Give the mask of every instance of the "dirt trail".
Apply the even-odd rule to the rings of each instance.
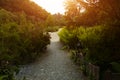
[[[78,67],[74,65],[74,64],[70,59],[68,56],[67,52],[68,54],[68,52],[61,49],[62,47],[61,43],[59,42],[59,38],[56,32],[52,33],[50,33],[51,37],[51,43],[48,47],[46,52],[44,56],[43,54],[42,58],[41,56],[39,60],[34,63],[27,65],[23,66],[20,70],[19,74],[17,76],[17,80],[19,80],[23,79],[24,75],[26,78],[26,80],[83,80],[82,77],[82,76],[79,70],[78,71]]]

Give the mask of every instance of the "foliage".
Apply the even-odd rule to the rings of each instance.
[[[11,13],[9,12],[8,12],[4,10],[1,10],[1,14],[4,14],[2,15],[1,15],[2,19],[1,17],[0,35],[1,35],[0,40],[1,44],[0,45],[1,52],[0,54],[2,55],[0,59],[3,59],[3,61],[5,57],[3,56],[6,56],[6,61],[13,60],[15,59],[13,58],[19,59],[16,57],[19,57],[21,56],[21,58],[24,58],[20,60],[27,59],[26,61],[29,60],[33,60],[28,58],[31,58],[37,56],[36,53],[37,53],[43,50],[43,48],[45,48],[48,43],[49,45],[49,35],[47,34],[43,34],[43,31],[38,29],[41,29],[38,27],[36,27],[36,24],[34,24],[28,20],[26,18],[22,13],[19,17],[19,19],[22,19],[20,20],[15,21],[17,22],[12,22],[14,21],[13,19],[19,16],[15,15]],[[9,20],[9,17],[5,17],[8,16],[12,17],[11,16],[11,15],[12,14],[12,16],[15,16]],[[6,20],[4,21],[6,22],[3,22],[3,18]],[[7,15],[5,16],[3,17],[4,16],[3,15]],[[23,56],[26,55],[25,57]],[[19,61],[18,59],[17,61]],[[18,24],[19,23],[21,24]]]
[[[54,32],[58,31],[60,27],[58,26],[50,26],[46,27],[46,30],[44,31],[50,32]]]
[[[45,50],[48,43],[49,44],[50,42],[49,38],[49,34],[45,34],[47,33],[43,30],[43,26],[46,24],[41,24],[41,22],[31,19],[28,18],[29,15],[28,15],[24,12],[25,11],[16,13],[8,11],[4,9],[0,9],[0,79],[3,80],[14,80],[14,78],[13,76],[16,71],[19,68],[16,65],[20,64],[24,64],[35,60],[41,53],[41,52]],[[7,5],[10,4],[9,2]],[[20,62],[23,61],[25,62]]]
[[[80,49],[81,49],[83,54],[85,55],[86,53],[86,58],[92,63],[100,66],[104,65],[104,66],[109,64],[114,61],[119,61],[120,55],[119,57],[120,50],[119,46],[120,46],[119,42],[120,38],[119,39],[120,35],[119,32],[120,28],[118,27],[113,28],[113,27],[104,26],[100,25],[102,26],[98,26],[86,28],[82,27],[75,29],[71,30],[64,28],[59,32],[59,34],[61,41],[65,43],[65,45],[69,46],[69,48],[74,49],[76,48],[70,48],[72,47],[76,47],[78,51]],[[78,42],[79,41],[80,41],[81,45],[81,47],[77,48],[77,45],[76,45]],[[74,36],[76,36],[79,40],[77,41],[75,40]]]
[[[39,21],[43,22],[42,21],[46,20],[46,19],[49,14],[48,12],[43,9],[41,9],[43,8],[39,6],[33,2],[29,0],[22,0],[24,1],[18,0],[11,0],[13,1],[9,0],[0,0],[0,7],[11,12],[18,13],[25,12],[23,13],[27,14],[27,17],[31,19],[35,19],[35,20]]]
[[[68,42],[69,36],[70,35],[68,30],[66,28],[62,28],[62,30],[61,28],[58,34],[60,38],[61,41],[65,44],[69,43]]]
[[[35,60],[41,53],[43,51],[46,49],[47,44],[51,43],[50,42],[49,38],[50,38],[46,31],[44,31],[45,25],[46,25],[45,22],[49,14],[49,13],[33,2],[32,2],[29,0],[19,1],[21,0],[0,0],[0,80],[14,80],[14,73],[18,71],[18,67],[16,65],[20,64],[24,64]],[[23,61],[25,62],[20,62]]]
[[[75,34],[81,43],[83,50],[82,48],[82,52],[85,57],[85,61],[88,61],[96,65],[100,66],[100,74],[104,74],[102,73],[109,68],[112,70],[114,68],[113,72],[115,70],[120,66],[116,64],[110,64],[111,62],[115,62],[119,63],[120,57],[120,42],[119,44],[120,38],[120,32],[119,34],[120,28],[120,4],[120,0],[115,1],[113,0],[66,0],[66,12],[65,16],[67,23],[67,28],[68,33],[65,35],[67,35],[71,34],[71,31],[75,31],[77,27],[77,34],[72,33],[73,36]],[[67,39],[68,36],[66,36],[63,40]],[[64,34],[63,32],[62,36]],[[119,71],[119,70],[120,69],[116,70]],[[71,40],[67,41],[68,42]],[[112,66],[113,68],[110,67]],[[60,37],[62,37],[61,35]],[[84,27],[81,27],[82,26]]]
[[[69,30],[71,29],[67,30],[67,28],[62,28],[58,34],[59,34],[60,39],[64,44],[68,46],[69,49],[79,49],[77,48],[82,46],[81,45],[79,46],[77,45],[81,44],[78,38],[76,32],[77,34],[77,29],[75,30]]]
[[[113,63],[109,63],[111,64],[111,68],[112,72],[115,72],[120,73],[120,63],[116,62],[111,62]]]
[[[13,76],[15,72],[17,73],[19,71],[17,66],[10,65],[8,62],[2,62],[2,64],[0,64],[0,80],[15,80]]]
[[[77,6],[78,3],[74,0],[66,0],[65,5],[66,13],[65,14],[65,18],[67,21],[67,26],[78,26],[79,22],[78,23],[79,20],[78,19],[80,15],[80,10],[81,8],[78,4]]]
[[[80,25],[87,26],[91,26],[104,24],[111,25],[119,25],[120,17],[119,12],[120,14],[120,4],[119,6],[120,0],[115,1],[113,0],[85,0],[87,1],[81,0],[66,0],[66,14],[65,14],[68,26],[72,26],[70,25],[77,26],[82,26]]]
[[[55,22],[54,23],[54,19],[52,15],[49,15],[46,20],[46,26],[54,26]]]
[[[52,15],[54,19],[54,26],[61,26],[59,27],[64,26],[66,25],[66,21],[63,14],[57,13],[58,14],[54,14]]]
[[[47,31],[50,32],[59,31],[57,30],[66,24],[66,23],[65,19],[63,15],[59,13],[56,14],[50,15],[49,15],[46,20],[45,22]]]
[[[119,42],[120,38],[117,38],[120,36],[118,30],[120,30],[120,28],[119,27],[115,27],[114,29],[111,27],[103,26],[103,27],[101,26],[97,26],[99,27],[87,28],[84,33],[80,34],[79,39],[80,37],[81,42],[84,46],[84,47],[88,49],[87,53],[87,57],[88,55],[91,61],[92,59],[93,63],[99,64],[103,65],[101,64],[109,63],[113,61],[118,61],[120,57],[119,55],[120,51],[119,46],[120,46]]]

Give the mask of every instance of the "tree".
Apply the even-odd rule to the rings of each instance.
[[[85,2],[82,0],[77,0],[79,3],[83,5],[86,9],[86,11],[88,11],[89,16],[88,14],[88,18],[94,19],[92,20],[97,22],[95,23],[102,24],[100,23],[107,24],[118,25],[120,22],[119,23],[120,19],[120,14],[119,16],[120,11],[120,7],[119,3],[120,5],[120,0],[115,1],[113,0],[86,0],[86,2]],[[90,16],[93,14],[95,17],[96,18],[89,17]],[[94,20],[95,19],[97,20]]]
[[[65,5],[66,3],[65,10],[66,8],[65,17],[67,21],[67,25],[69,26],[73,25],[77,25],[77,23],[75,23],[79,20],[77,20],[80,15],[80,11],[82,8],[78,3],[76,0],[66,0],[66,1]]]
[[[49,15],[46,20],[46,26],[54,26],[55,22],[54,21],[54,17],[51,15]]]
[[[35,20],[40,21],[45,21],[47,17],[49,14],[46,10],[42,9],[43,8],[39,6],[33,2],[29,0],[22,0],[24,1],[18,0],[0,0],[0,7],[12,12],[16,13],[21,12],[25,12],[28,16],[30,18],[29,16],[34,16],[35,18]]]
[[[120,28],[120,0],[86,0],[68,0],[67,6],[66,9],[66,19],[68,22],[68,26],[70,23],[70,25],[75,27],[77,24],[77,27],[82,26],[87,27],[85,26],[94,27],[92,28],[85,28],[85,34],[84,36],[83,34],[85,41],[84,39],[83,42],[87,41],[86,42],[86,44],[89,46],[85,47],[89,50],[88,53],[91,57],[91,61],[92,59],[95,63],[95,61],[100,61],[98,62],[99,64],[104,65],[106,64],[102,64],[100,63],[104,62],[109,63],[113,61],[118,61],[120,57],[119,55],[120,53],[120,43],[119,45],[120,37],[120,32],[119,34]],[[75,5],[81,5],[86,10],[82,13],[78,11],[80,10],[77,10],[77,6]],[[100,28],[97,26],[100,25]],[[76,13],[79,12],[79,14]],[[82,34],[84,33],[82,32],[81,32]],[[84,37],[87,37],[86,38],[85,40],[85,38]],[[82,9],[81,7],[80,9]],[[95,51],[96,49],[96,53]],[[72,2],[69,2],[70,1]],[[98,27],[95,27],[96,26]]]
[[[63,15],[59,13],[53,15],[54,18],[55,26],[60,26],[60,27],[65,25],[66,23],[64,16],[65,15]]]
[[[41,28],[46,25],[44,24],[49,13],[43,9],[39,6],[29,0],[0,0],[0,79],[9,80],[14,80],[14,74],[16,71],[17,66],[16,65],[20,64],[24,64],[32,61],[36,59],[34,58],[37,58],[41,51],[45,50],[46,49],[46,45],[50,43],[49,36],[49,34],[42,34],[46,32]],[[24,62],[21,62],[21,60],[24,60]]]
[[[67,0],[66,11],[66,19],[68,22],[68,24],[73,25],[78,25],[78,26],[82,25],[89,26],[98,25],[102,23],[103,24],[111,24],[118,25],[120,22],[120,14],[119,16],[120,10],[120,0],[115,1],[113,0]],[[83,8],[85,9],[84,12],[81,13],[80,10],[84,9]],[[81,6],[78,6],[79,5]]]

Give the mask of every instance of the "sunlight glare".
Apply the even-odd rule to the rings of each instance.
[[[65,10],[64,9],[64,0],[30,0],[33,1],[39,5],[44,9],[51,13],[52,14],[59,13],[64,14]]]

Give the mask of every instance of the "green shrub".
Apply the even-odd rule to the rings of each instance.
[[[69,49],[74,49],[74,50],[78,49],[78,47],[82,47],[82,46],[79,39],[78,38],[78,33],[77,35],[78,31],[79,30],[75,29],[71,30],[66,28],[62,28],[59,32],[58,34],[60,38],[61,42],[62,42],[67,46],[68,46]],[[78,45],[79,43],[79,46]]]
[[[84,57],[85,62],[91,62],[91,63],[99,66],[100,68],[100,73],[101,79],[103,75],[102,75],[107,69],[111,69],[113,71],[117,71],[115,72],[119,71],[119,67],[118,64],[114,63],[114,64],[112,63],[112,69],[111,66],[111,62],[117,62],[119,63],[120,55],[119,56],[120,52],[120,42],[119,44],[120,38],[120,32],[119,34],[120,27],[115,26],[117,27],[102,25],[98,26],[88,27],[81,27],[75,28],[77,27],[70,29],[72,28],[62,28],[59,33],[60,38],[63,43],[69,47],[69,49],[71,49],[74,51],[71,54],[71,58],[72,58],[74,62],[79,63],[81,64],[81,68],[83,66],[84,62],[81,63],[81,62],[78,56],[79,52],[79,48],[80,50],[83,54],[85,58]],[[81,43],[81,47],[77,48],[77,45],[75,45],[79,42]]]
[[[1,9],[0,12],[0,78],[4,80],[12,80],[14,79],[13,74],[15,72],[14,65],[16,68],[16,65],[20,64],[24,64],[35,60],[37,58],[50,42],[50,38],[49,34],[43,34],[45,33],[41,27],[37,27],[40,26],[39,22],[32,22],[31,20],[27,19],[26,14],[20,14],[19,16],[3,9]],[[25,62],[20,62],[23,61]]]
[[[83,28],[85,29],[81,28],[84,29],[80,31],[79,38],[81,41],[81,42],[84,46],[84,47],[88,49],[86,53],[87,53],[88,58],[95,64],[110,63],[110,62],[119,60],[120,56],[119,57],[120,50],[119,46],[120,46],[119,42],[120,38],[119,39],[120,35],[118,30],[120,30],[120,28],[118,27],[112,28],[114,27],[102,26],[95,26],[97,27],[85,28],[87,29]]]

